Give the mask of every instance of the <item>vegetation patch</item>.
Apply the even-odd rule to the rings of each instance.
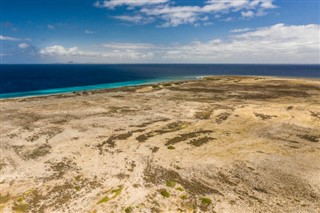
[[[194,139],[189,142],[189,144],[199,147],[207,143],[212,140],[217,139],[215,138],[209,137],[205,136],[205,137]]]
[[[161,90],[162,89],[160,85],[152,85],[152,88],[156,90]]]
[[[163,197],[168,198],[170,197],[170,193],[166,190],[165,189],[162,189],[161,188],[160,193]]]
[[[291,110],[295,107],[292,106],[289,106],[285,109],[287,110]]]
[[[134,133],[130,132],[126,132],[128,133],[124,133],[116,135],[112,135],[112,136],[108,138],[109,139],[97,145],[97,147],[100,151],[100,154],[102,154],[103,150],[103,148],[107,143],[108,147],[113,148],[116,146],[116,141],[119,140],[125,140],[129,138]]]
[[[176,190],[180,191],[184,191],[185,190],[181,187],[177,187]]]
[[[125,209],[125,213],[132,213],[133,212],[133,208],[132,207],[128,207]]]
[[[29,205],[24,203],[14,202],[12,209],[13,210],[19,212],[29,212],[30,208],[30,207]]]
[[[200,93],[207,93],[211,94],[218,93],[218,94],[223,93],[226,91],[222,89],[210,89],[202,88],[192,87],[188,88],[176,87],[171,87],[170,90],[185,92]]]
[[[185,200],[189,197],[187,195],[183,195],[179,197],[183,200]]]
[[[10,195],[9,194],[2,196],[0,193],[0,204],[8,202],[10,199]]]
[[[176,184],[176,182],[174,181],[168,181],[170,180],[166,181],[166,186],[169,187],[174,188]]]
[[[299,137],[310,142],[315,142],[313,143],[319,142],[319,137],[313,135],[309,135],[306,134],[302,135],[296,135]]]
[[[175,147],[171,145],[166,148],[170,150],[176,149],[175,148]]]
[[[161,84],[165,87],[168,87],[173,85],[169,83],[164,83],[166,84]]]
[[[107,202],[115,198],[121,194],[122,190],[122,186],[121,186],[117,188],[107,192],[109,194],[105,196],[96,204],[99,204]]]
[[[200,130],[198,131],[192,132],[184,134],[182,134],[178,136],[168,140],[165,145],[167,146],[176,144],[177,143],[188,140],[189,139],[197,137],[203,134],[208,134],[214,132],[210,130]]]
[[[139,135],[136,139],[140,142],[144,142],[150,138],[155,136],[163,134],[177,131],[185,128],[189,126],[190,123],[180,121],[176,122],[170,123],[161,129],[146,133],[146,134]]]
[[[212,202],[212,200],[208,198],[204,197],[202,198],[201,199],[201,204],[207,206],[211,204]]]
[[[116,175],[117,178],[121,180],[125,179],[130,177],[130,175],[124,173],[120,173]]]
[[[137,111],[136,109],[132,109],[128,107],[122,107],[112,106],[110,107],[109,108],[108,114],[109,113],[113,114],[117,113],[124,114],[131,113]]]
[[[161,148],[157,147],[153,147],[152,149],[152,153],[154,153],[159,152],[157,151]]]

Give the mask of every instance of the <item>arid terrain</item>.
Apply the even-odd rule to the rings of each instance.
[[[247,77],[215,76],[198,80],[156,84],[116,89],[90,91],[38,97],[31,97],[0,100],[1,125],[0,186],[0,212],[73,212],[77,213],[122,212],[219,212],[320,212],[320,80],[310,79],[286,79],[267,77]]]

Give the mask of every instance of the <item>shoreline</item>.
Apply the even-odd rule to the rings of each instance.
[[[143,86],[160,84],[165,83],[185,81],[193,80],[197,80],[197,76],[183,76],[179,81],[178,77],[174,78],[154,79],[149,79],[137,81],[119,82],[103,84],[93,85],[81,86],[73,87],[57,88],[42,90],[29,91],[25,92],[4,93],[0,94],[0,101],[3,100],[9,99],[24,98],[39,97],[59,95],[76,93],[79,92],[84,92],[88,91],[89,92],[93,91],[108,90],[135,87]],[[18,96],[16,95],[23,94],[28,94],[30,93],[36,93],[33,95],[26,95]],[[55,92],[53,91],[58,90],[62,92]],[[126,84],[126,83],[129,85],[123,85],[122,87],[122,84]],[[3,96],[7,96],[8,97],[3,97]],[[89,89],[84,89],[87,88]]]
[[[119,89],[119,90],[134,87],[149,86],[168,83],[183,82],[203,80],[209,77],[254,77],[269,78],[292,79],[296,79],[316,81],[320,80],[320,76],[318,77],[310,77],[288,76],[275,76],[253,75],[202,75],[200,76],[185,76],[181,79],[175,79],[179,77],[165,80],[163,79],[155,80],[157,79],[149,79],[143,80],[147,82],[143,82],[141,79],[140,83],[133,83],[129,85],[120,85],[127,82],[119,82],[103,84],[72,87],[61,88],[57,88],[42,90],[30,91],[24,92],[4,93],[0,94],[0,102],[3,100],[12,100],[26,98],[34,98],[55,96],[64,95],[68,95],[76,93],[86,92],[105,91],[109,91]],[[28,94],[31,93],[36,93],[31,95],[24,95],[20,96],[17,94]],[[61,92],[50,92],[55,90],[61,90]],[[108,87],[111,85],[116,85],[114,86]],[[42,95],[41,92],[44,92]],[[49,93],[45,92],[49,91]]]

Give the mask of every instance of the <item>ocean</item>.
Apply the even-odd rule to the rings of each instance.
[[[223,64],[146,64],[105,65],[89,64],[57,64],[35,65],[8,65],[2,64],[0,67],[0,98],[7,98],[29,96],[33,96],[62,93],[77,91],[111,88],[161,82],[191,79],[195,79],[200,76],[213,75],[238,75],[261,76],[295,77],[316,78],[320,78],[320,65],[265,65]]]

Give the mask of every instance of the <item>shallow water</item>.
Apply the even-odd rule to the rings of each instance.
[[[297,77],[320,78],[320,65],[232,65],[216,64],[218,65],[198,64],[169,64],[157,65],[153,64],[143,65],[119,65],[71,64],[52,64],[50,65],[0,65],[0,98],[31,96],[88,90],[129,86],[168,81],[190,79],[194,79],[198,76],[213,75],[248,75],[271,76],[283,76]]]

